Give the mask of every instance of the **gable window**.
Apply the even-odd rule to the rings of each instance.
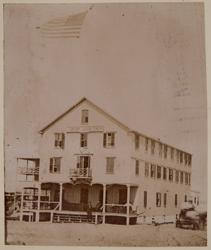
[[[87,141],[88,135],[87,133],[81,133],[80,136],[80,147],[87,147],[87,143],[88,139]]]
[[[65,134],[63,133],[55,133],[55,140],[54,144],[56,148],[62,148],[63,150],[64,146],[65,138]]]
[[[88,110],[82,110],[81,113],[81,123],[83,124],[87,124],[89,119],[87,118],[89,118],[88,115]]]
[[[60,173],[61,163],[61,157],[54,157],[50,158],[50,165],[49,172],[52,173]]]
[[[154,154],[155,152],[155,141],[153,140],[151,140],[151,154]]]
[[[156,206],[159,207],[161,206],[161,193],[158,193],[157,191],[156,196]]]
[[[77,161],[77,168],[90,168],[90,156],[78,156]]]
[[[145,162],[145,177],[148,177],[149,175],[149,163],[147,162]]]
[[[169,181],[173,181],[173,169],[169,169]]]
[[[137,134],[135,134],[135,149],[138,149],[139,147],[139,135]]]
[[[106,173],[109,174],[114,174],[114,167],[115,157],[107,157],[106,160]]]
[[[103,146],[106,147],[113,147],[115,144],[115,133],[113,132],[107,132],[109,133],[104,133],[103,138]]]
[[[152,164],[151,165],[151,178],[155,178],[156,172],[156,166]]]
[[[160,179],[161,177],[161,166],[157,166],[157,178]]]
[[[138,176],[139,174],[139,160],[136,160],[135,163],[135,175]]]
[[[167,178],[167,171],[166,167],[163,167],[163,179],[166,180]]]

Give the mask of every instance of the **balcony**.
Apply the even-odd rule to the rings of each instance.
[[[80,181],[90,182],[92,179],[92,172],[90,168],[77,168],[73,169],[70,169],[70,180],[75,183],[75,182]]]
[[[18,173],[24,175],[39,175],[39,167],[21,167],[21,165],[18,169]]]

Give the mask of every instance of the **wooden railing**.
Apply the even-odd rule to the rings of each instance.
[[[59,207],[59,202],[47,201],[40,201],[40,210],[57,210]],[[23,209],[26,210],[37,210],[38,208],[38,201],[25,201],[24,199],[23,204]]]
[[[18,173],[24,175],[28,175],[26,174],[31,175],[38,175],[39,173],[39,167],[19,167],[18,169]]]
[[[73,169],[70,169],[70,177],[73,178],[91,178],[92,176],[92,172],[90,168],[77,168]]]
[[[127,204],[105,204],[106,208],[105,206],[105,211],[108,213],[119,213],[126,214],[127,212]],[[129,205],[129,213],[131,214],[136,213],[136,210],[133,210],[132,205]]]

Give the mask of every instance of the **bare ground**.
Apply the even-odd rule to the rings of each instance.
[[[132,226],[101,224],[97,225],[87,224],[72,224],[74,223],[61,224],[40,223],[30,222],[8,221],[6,226],[7,232],[7,240],[6,244],[15,245],[39,245],[84,246],[207,246],[207,232],[198,230],[194,231],[189,229],[184,229],[176,228],[174,224],[169,224],[157,226],[149,225],[130,225]]]

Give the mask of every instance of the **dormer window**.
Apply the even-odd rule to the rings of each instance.
[[[82,110],[81,115],[81,123],[83,124],[87,124],[88,122],[88,110]]]
[[[65,134],[63,133],[55,133],[55,143],[54,144],[56,148],[62,148],[63,150],[64,146],[65,138]]]

